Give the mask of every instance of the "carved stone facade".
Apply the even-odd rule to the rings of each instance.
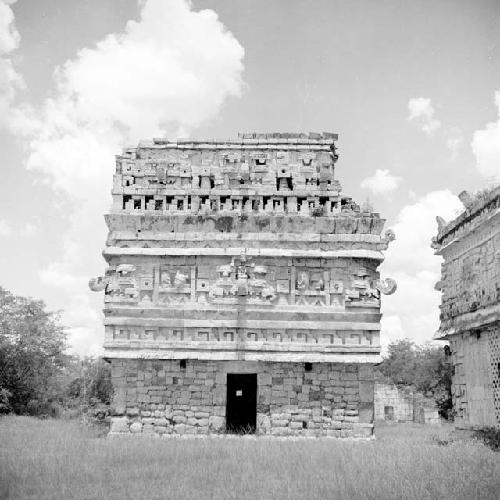
[[[433,243],[436,253],[444,257],[441,279],[435,287],[443,292],[441,308],[441,326],[435,337],[449,341],[451,360],[454,369],[453,382],[453,397],[456,424],[466,427],[500,426],[500,186],[474,199],[464,191],[460,196],[466,208],[459,217],[447,224],[438,217],[439,232]]]
[[[117,417],[111,432],[131,432],[149,429],[168,434],[218,432],[232,429],[228,409],[233,382],[253,386],[233,391],[243,400],[247,391],[255,392],[255,408],[250,410],[249,430],[263,434],[371,435],[373,418],[373,364],[379,361],[380,295],[396,290],[394,280],[380,280],[377,269],[394,234],[389,230],[381,237],[384,221],[378,214],[362,210],[349,198],[342,196],[334,174],[337,157],[334,134],[245,134],[234,140],[156,140],[125,151],[116,160],[112,212],[105,216],[109,231],[104,256],[109,266],[104,276],[89,281],[92,290],[105,292],[105,356],[111,361]],[[242,412],[236,399],[235,413]]]

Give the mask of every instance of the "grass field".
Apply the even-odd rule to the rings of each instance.
[[[456,435],[447,427],[436,428],[413,425],[384,426],[378,429],[376,440],[365,441],[320,439],[291,441],[245,438],[209,439],[102,438],[93,430],[71,421],[57,420],[39,420],[22,417],[5,417],[0,419],[0,498],[101,499],[299,499],[433,499],[498,499],[500,494],[500,455],[474,441]]]

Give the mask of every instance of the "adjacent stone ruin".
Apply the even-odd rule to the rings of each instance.
[[[447,224],[438,216],[439,233],[432,243],[437,254],[444,257],[441,279],[435,288],[443,292],[441,307],[441,324],[435,338],[449,341],[449,351],[453,368],[453,402],[456,424],[460,427],[500,426],[500,187],[473,197],[464,191],[460,197],[466,208],[462,214]]]
[[[375,396],[374,400],[375,410],[375,420],[394,423],[409,422],[413,422],[423,424],[440,424],[441,420],[438,409],[434,401],[430,398],[426,398],[423,394],[416,391],[411,387],[400,387],[391,384],[375,383]]]
[[[374,364],[380,361],[380,293],[392,293],[397,285],[391,280],[380,280],[377,269],[389,242],[395,237],[391,231],[381,236],[384,220],[345,197],[335,176],[337,134],[245,134],[231,140],[177,140],[155,139],[117,155],[112,208],[106,219],[109,230],[104,256],[109,265],[104,276],[90,280],[92,290],[105,290],[105,357],[111,362],[115,413],[111,434],[197,434],[237,432],[278,435],[347,436],[369,437],[373,434]]]

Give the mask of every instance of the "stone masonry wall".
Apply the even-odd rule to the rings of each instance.
[[[455,424],[460,427],[500,426],[500,352],[499,329],[493,327],[488,329],[478,330],[455,335],[450,340],[450,347],[452,359],[453,371],[452,397],[455,414]]]
[[[204,434],[225,432],[226,392],[227,373],[257,373],[257,434],[281,436],[294,435],[348,437],[370,437],[373,432],[373,366],[364,364],[320,363],[312,364],[312,370],[307,372],[304,363],[287,363],[236,361],[208,361],[188,360],[184,369],[179,360],[163,360],[159,361],[112,359],[112,378],[115,391],[114,400],[115,416],[112,421],[111,434]]]
[[[383,384],[375,384],[374,406],[375,416],[375,420],[389,420],[391,419],[396,422],[409,422],[413,421],[413,394],[408,391],[404,391],[393,385]],[[385,415],[385,407],[391,407],[393,412],[389,415]]]
[[[404,388],[389,384],[375,383],[374,406],[375,421],[411,422],[415,422],[423,424],[440,424],[441,421],[438,410],[434,401],[420,393],[414,392],[412,388]]]

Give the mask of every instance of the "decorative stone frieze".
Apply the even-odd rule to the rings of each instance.
[[[371,373],[371,366],[380,360],[380,294],[395,292],[394,280],[381,280],[377,270],[387,246],[396,237],[390,229],[382,236],[384,221],[375,213],[362,210],[352,199],[341,195],[341,187],[334,175],[337,158],[336,134],[244,134],[233,140],[155,140],[127,149],[116,158],[112,211],[104,217],[110,230],[103,255],[109,265],[104,276],[90,280],[90,289],[104,292],[105,314],[105,353],[117,373],[128,372],[127,377],[114,376],[115,390],[137,395],[152,384],[160,407],[142,407],[140,399],[128,399],[126,416],[116,422],[121,430],[127,417],[127,433],[149,432],[180,433],[194,428],[208,432],[241,428],[235,412],[241,398],[252,407],[245,395],[255,393],[256,408],[247,423],[257,433],[325,435],[366,435],[372,433],[373,394],[363,396],[363,430],[352,431],[359,410],[360,385],[348,385],[352,373]],[[186,364],[201,372],[211,371],[218,379],[212,385],[177,372]],[[143,412],[176,412],[177,420],[165,425],[156,424]],[[286,373],[295,380],[284,389],[276,380]],[[363,394],[374,390],[370,383],[362,388]],[[118,394],[114,406],[122,407]],[[245,388],[233,390],[236,383]]]

